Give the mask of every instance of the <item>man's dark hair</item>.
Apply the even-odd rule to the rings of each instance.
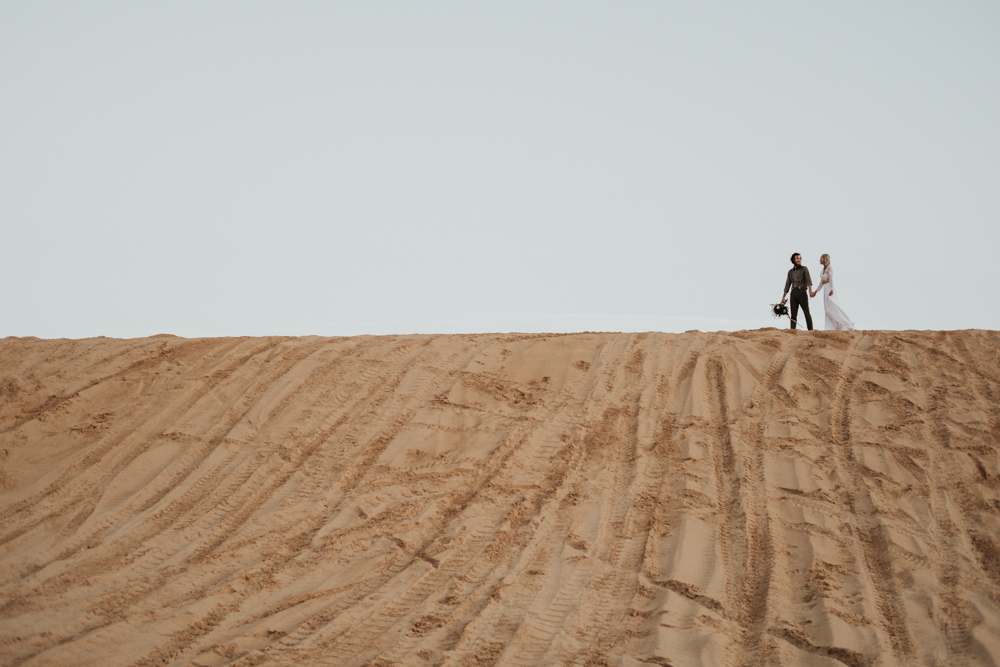
[[[790,260],[793,265],[794,265],[796,256],[800,256],[800,253],[793,253],[791,256]]]

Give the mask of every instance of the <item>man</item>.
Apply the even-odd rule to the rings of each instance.
[[[801,265],[801,256],[798,252],[790,256],[793,267],[788,273],[781,303],[785,303],[791,287],[791,328],[795,330],[799,307],[803,309],[808,330],[813,330],[813,325],[809,309],[808,292],[812,285],[811,279],[808,268]]]

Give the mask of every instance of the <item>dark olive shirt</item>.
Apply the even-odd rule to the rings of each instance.
[[[807,267],[802,265],[798,265],[789,270],[786,281],[784,292],[788,294],[790,287],[797,289],[812,286],[811,278]]]

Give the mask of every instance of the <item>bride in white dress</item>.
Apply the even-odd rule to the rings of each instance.
[[[824,267],[820,277],[819,289],[809,294],[814,297],[822,289],[824,298],[825,318],[825,330],[833,330],[854,331],[855,327],[854,323],[840,306],[834,296],[834,288],[829,254],[823,254],[819,261]]]

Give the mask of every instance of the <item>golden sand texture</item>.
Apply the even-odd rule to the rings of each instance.
[[[0,340],[0,665],[358,665],[387,666],[698,665],[996,665],[1000,651],[1000,332],[794,332],[771,329],[733,333],[413,336],[308,338]]]

